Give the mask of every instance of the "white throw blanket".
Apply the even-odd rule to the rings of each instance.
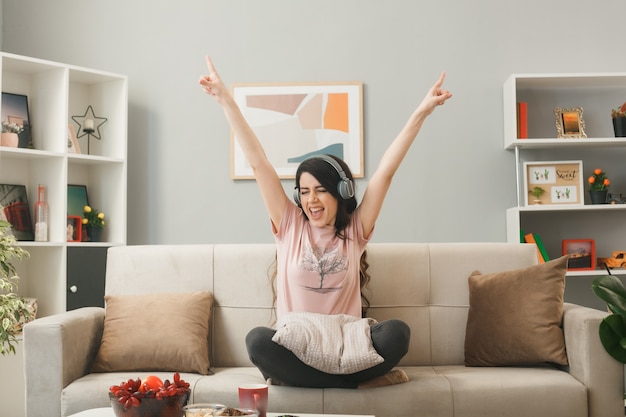
[[[324,372],[332,374],[351,374],[369,368],[384,361],[374,348],[371,339],[370,326],[377,322],[373,319],[361,319],[346,315],[326,315],[314,313],[289,313],[279,318],[277,331],[272,340],[290,350],[301,360],[308,365]]]

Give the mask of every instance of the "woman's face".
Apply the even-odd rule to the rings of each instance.
[[[324,188],[314,176],[307,172],[303,172],[300,177],[299,183],[300,197],[302,209],[308,218],[310,223],[314,226],[321,227],[328,225],[334,226],[336,218],[338,206],[337,199],[329,192]]]

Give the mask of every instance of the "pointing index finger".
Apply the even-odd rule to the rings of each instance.
[[[211,59],[209,55],[206,56],[206,60],[207,66],[208,68],[211,73],[215,73],[218,71],[216,71]]]

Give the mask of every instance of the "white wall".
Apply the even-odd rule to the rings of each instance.
[[[377,227],[375,241],[505,241],[505,209],[515,204],[513,154],[502,147],[502,83],[511,73],[625,71],[626,57],[621,48],[626,4],[623,0],[606,0],[600,3],[578,0],[480,0],[476,1],[354,0],[183,0],[166,7],[155,1],[4,0],[2,46],[4,51],[126,74],[130,80],[129,173],[129,243],[272,242],[267,216],[253,181],[232,181],[229,176],[229,130],[217,105],[199,91],[196,80],[205,72],[204,55],[209,52],[227,84],[235,82],[328,81],[361,80],[364,84],[366,176],[370,175],[381,154],[441,71],[448,71],[447,86],[456,96],[431,116],[396,177]],[[291,190],[292,181],[285,181],[285,188]],[[362,192],[366,180],[357,182]]]

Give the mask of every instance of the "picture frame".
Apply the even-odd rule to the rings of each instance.
[[[523,167],[524,189],[523,188],[525,206],[538,205],[542,204],[547,205],[584,205],[584,188],[582,172],[582,160],[574,160],[570,161],[542,161],[524,162]],[[544,191],[538,197],[535,192],[535,188],[539,188]]]
[[[73,125],[69,124],[68,123],[67,138],[67,153],[81,154],[80,146],[79,145]]]
[[[82,242],[82,217],[78,216],[68,215],[67,218],[66,234],[66,238],[67,242]]]
[[[78,216],[82,218],[84,206],[89,205],[87,190],[87,185],[77,185],[71,184],[68,185],[67,198],[67,216]]]
[[[311,156],[318,154],[331,154],[344,160],[355,178],[362,178],[364,174],[363,151],[363,120],[362,81],[347,82],[232,84],[233,96],[248,123],[259,139],[267,156],[281,179],[294,178],[299,163]],[[231,179],[254,179],[253,172],[237,142],[236,134],[231,129]]]
[[[569,255],[568,264],[568,270],[596,270],[596,262],[595,241],[592,239],[564,239],[562,242],[562,255]]]
[[[23,125],[23,131],[18,134],[19,139],[18,148],[33,148],[31,130],[28,102],[28,97],[25,95],[2,92],[0,105],[1,111],[0,117],[2,122],[14,122],[19,125]]]
[[[585,132],[585,123],[583,117],[583,107],[567,108],[555,107],[554,111],[557,133],[557,138],[586,138],[587,136]]]
[[[30,208],[27,196],[26,185],[6,184],[0,184],[0,207],[3,207],[0,211],[0,219],[7,221],[11,224],[11,232],[18,241],[34,241],[34,230],[30,215]]]

